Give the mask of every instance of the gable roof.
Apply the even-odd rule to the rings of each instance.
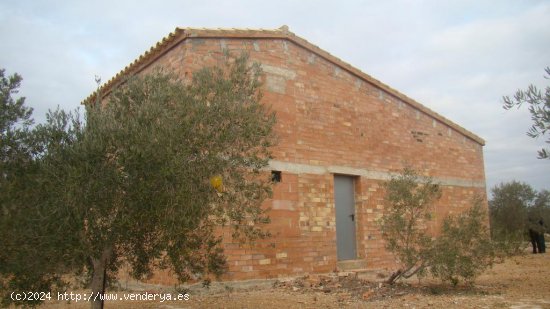
[[[385,84],[302,38],[289,31],[286,25],[276,29],[267,30],[265,29],[237,29],[233,28],[229,29],[183,28],[177,28],[171,33],[132,62],[84,100],[81,104],[86,104],[95,101],[97,94],[101,93],[103,97],[107,96],[115,86],[124,81],[124,77],[138,73],[150,65],[174,47],[183,41],[189,38],[228,38],[251,39],[282,39],[287,40],[305,49],[310,51],[345,70],[355,76],[397,98],[405,103],[452,128],[481,145],[485,145],[485,141],[480,137],[453,122],[447,118],[430,109],[395,89]]]

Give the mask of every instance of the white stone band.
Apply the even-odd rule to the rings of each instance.
[[[269,163],[268,169],[297,174],[313,174],[317,175],[330,174],[341,174],[365,177],[366,179],[381,180],[385,181],[390,180],[392,176],[397,176],[397,173],[379,171],[343,166],[322,166],[271,160]],[[444,186],[451,186],[470,187],[485,188],[485,184],[483,181],[479,181],[456,178],[438,177],[433,177],[434,182]]]

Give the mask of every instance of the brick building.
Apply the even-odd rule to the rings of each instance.
[[[102,87],[105,94],[127,74],[142,74],[157,66],[167,67],[180,76],[187,76],[203,66],[216,64],[224,50],[249,52],[251,60],[260,62],[264,73],[264,102],[271,105],[277,116],[276,132],[280,141],[273,150],[274,160],[270,162],[270,169],[280,177],[280,182],[275,185],[273,199],[267,202],[272,222],[268,228],[274,236],[251,246],[227,242],[224,247],[230,265],[226,280],[272,278],[330,272],[339,267],[382,268],[393,266],[394,260],[385,249],[376,221],[384,210],[383,182],[407,166],[413,167],[441,184],[443,194],[436,207],[435,225],[439,225],[446,214],[462,211],[476,193],[486,197],[483,155],[484,140],[435,112],[292,33],[284,26],[277,30],[195,29],[177,29],[128,66]],[[159,274],[150,282],[165,284],[174,282],[168,274]]]

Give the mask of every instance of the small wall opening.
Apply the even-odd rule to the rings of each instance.
[[[273,171],[275,170],[271,171],[271,181],[274,183],[280,183],[282,180],[282,172],[280,171]]]

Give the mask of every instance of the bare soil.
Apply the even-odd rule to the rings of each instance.
[[[355,276],[320,275],[308,276],[285,282],[277,282],[271,287],[240,291],[230,289],[220,292],[195,293],[189,292],[189,301],[116,301],[106,302],[105,308],[260,308],[438,308],[512,308],[516,309],[539,308],[550,308],[550,253],[544,254],[532,254],[511,258],[502,263],[496,265],[478,278],[473,286],[461,285],[454,287],[444,284],[432,279],[412,280],[390,286],[375,280],[366,281]],[[53,301],[46,304],[43,308],[89,308],[89,302],[70,303]],[[129,293],[131,291],[125,291],[118,294]]]

